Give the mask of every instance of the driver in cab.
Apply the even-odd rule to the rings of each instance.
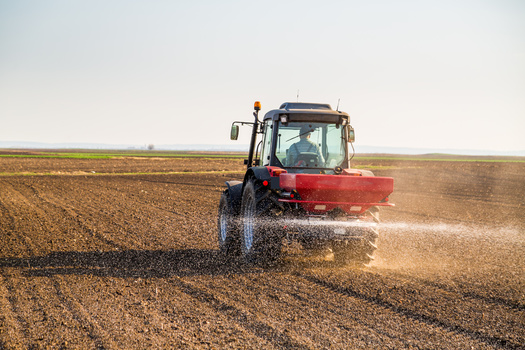
[[[321,152],[319,145],[312,141],[310,139],[311,134],[314,130],[311,125],[303,125],[300,130],[299,136],[301,140],[291,145],[289,149],[289,155],[291,162],[292,166],[323,166],[325,162],[324,158]]]

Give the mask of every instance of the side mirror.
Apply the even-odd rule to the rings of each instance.
[[[355,140],[355,134],[354,129],[351,125],[347,125],[347,128],[348,142],[353,143]]]
[[[237,140],[238,138],[239,130],[239,126],[237,125],[232,125],[231,130],[230,139],[233,140]]]

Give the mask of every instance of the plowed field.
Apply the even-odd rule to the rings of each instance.
[[[0,267],[0,349],[52,348],[123,349],[136,348],[371,349],[525,349],[525,162],[362,161],[355,164],[372,167],[376,174],[395,177],[395,192],[389,199],[398,206],[381,210],[383,226],[375,262],[366,268],[340,268],[321,258],[308,256],[296,246],[289,246],[283,259],[272,268],[220,263],[216,238],[217,204],[226,179],[242,179],[242,161],[218,159],[137,159],[131,158],[95,160],[15,158],[0,158]],[[214,172],[231,169],[237,173]]]

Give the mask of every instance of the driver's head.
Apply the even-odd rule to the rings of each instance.
[[[308,138],[313,130],[311,126],[309,125],[303,125],[302,127],[301,125],[300,134],[299,132],[300,138]]]

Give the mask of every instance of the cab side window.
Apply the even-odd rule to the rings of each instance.
[[[265,123],[264,128],[264,132],[262,148],[261,155],[261,164],[264,166],[268,166],[270,162],[271,147],[272,133],[273,129],[272,125],[272,121],[270,120]]]

